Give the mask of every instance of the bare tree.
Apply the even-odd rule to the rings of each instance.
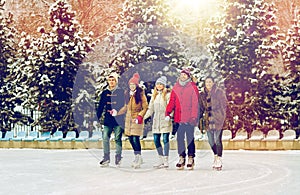
[[[114,23],[114,19],[119,11],[121,11],[123,0],[70,0],[73,9],[77,13],[76,18],[83,27],[86,33],[92,31],[94,34],[94,38],[100,38],[103,33]],[[14,19],[16,22],[16,28],[21,32],[23,31],[31,35],[37,35],[37,31],[38,27],[43,26],[46,30],[50,28],[49,23],[49,17],[48,12],[49,8],[56,0],[9,0],[6,5],[6,9],[14,14]]]

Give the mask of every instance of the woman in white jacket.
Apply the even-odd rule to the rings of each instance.
[[[165,110],[170,98],[170,92],[166,89],[167,79],[165,76],[161,76],[156,82],[150,102],[146,113],[144,119],[148,118],[153,115],[153,120],[152,131],[154,139],[154,143],[156,147],[158,154],[158,162],[152,166],[156,168],[166,168],[170,165],[168,164],[169,148],[169,136],[172,131],[172,123],[170,120],[168,121],[165,120]],[[160,140],[162,134],[164,147],[162,147],[161,141]]]

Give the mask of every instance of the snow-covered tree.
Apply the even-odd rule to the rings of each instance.
[[[110,54],[110,59],[116,56],[123,51],[135,47],[154,46],[161,47],[165,49],[169,49],[175,51],[179,51],[183,52],[183,47],[179,41],[178,32],[175,28],[175,26],[170,19],[169,15],[168,15],[170,7],[164,0],[151,0],[147,1],[141,0],[126,0],[123,5],[123,9],[116,19],[119,22],[115,25],[113,25],[106,35],[108,35],[105,39],[106,43],[108,43],[110,47],[104,48],[109,50]]]
[[[264,92],[259,90],[273,87],[265,84],[267,78],[263,77],[267,74],[268,68],[272,65],[268,62],[275,57],[278,53],[276,45],[278,38],[274,5],[267,3],[263,0],[227,0],[224,5],[225,14],[212,22],[212,26],[209,30],[212,34],[211,38],[212,42],[208,47],[213,56],[214,61],[217,63],[217,68],[221,73],[225,80],[225,85],[229,102],[229,109],[230,113],[227,122],[231,124],[231,128],[234,132],[240,128],[244,128],[250,131],[257,127],[258,124],[268,116],[262,116],[259,101]]]
[[[29,82],[31,86],[30,91],[33,100],[38,103],[39,109],[42,113],[40,119],[36,122],[41,125],[43,130],[48,131],[54,131],[58,129],[65,131],[70,130],[75,130],[76,128],[73,118],[72,97],[74,81],[79,67],[87,53],[92,49],[92,39],[83,32],[75,17],[75,13],[67,2],[66,0],[57,0],[50,8],[50,23],[52,30],[47,34],[41,27],[42,36],[33,47],[41,52],[37,53],[42,60],[38,61],[35,65],[38,66],[38,71],[35,67],[31,80]]]
[[[147,1],[141,0],[126,0],[123,5],[123,9],[116,19],[118,23],[112,26],[104,40],[102,44],[103,52],[101,58],[101,62],[102,67],[109,65],[110,69],[106,69],[109,71],[115,70],[119,73],[123,74],[124,72],[138,64],[149,63],[147,66],[143,66],[140,72],[148,73],[149,74],[142,77],[155,81],[157,74],[155,78],[153,76],[155,64],[163,62],[166,66],[174,64],[178,66],[183,66],[185,62],[180,58],[184,58],[184,54],[185,48],[180,39],[179,33],[178,31],[168,15],[170,8],[166,2],[162,0],[151,0]],[[161,67],[161,71],[163,71],[163,67]],[[102,83],[103,79],[99,82]]]
[[[283,92],[285,96],[285,101],[280,101],[286,105],[286,109],[288,113],[291,118],[291,126],[289,127],[295,128],[299,128],[299,124],[300,102],[300,8],[295,6],[291,7],[293,8],[294,17],[291,22],[291,26],[287,33],[286,38],[286,45],[283,51],[285,63],[288,72],[286,78],[288,82],[284,83],[285,84]]]
[[[16,46],[17,33],[13,25],[13,16],[10,12],[6,17],[4,13],[4,8],[5,1],[1,0],[0,3],[0,75],[1,73],[0,82],[0,119],[1,121],[0,126],[0,130],[3,131],[11,130],[12,125],[19,122],[24,124],[28,124],[31,122],[31,118],[26,116],[20,112],[15,109],[17,105],[22,103],[23,98],[22,97],[23,94],[21,93],[22,89],[20,83],[14,83],[11,77],[11,66],[16,60],[16,54],[15,50]]]

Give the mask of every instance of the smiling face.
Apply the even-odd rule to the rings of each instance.
[[[205,86],[209,92],[210,91],[211,91],[212,88],[214,84],[214,80],[213,82],[212,78],[207,78],[205,81]]]
[[[162,91],[164,89],[164,85],[162,83],[158,83],[156,84],[156,88],[158,91]]]
[[[111,77],[110,76],[107,80],[108,84],[110,89],[114,89],[115,88],[117,83],[115,78]]]
[[[179,79],[182,81],[186,81],[189,77],[187,74],[182,72],[183,73],[180,73]]]
[[[137,86],[135,85],[137,84],[131,83],[130,82],[129,87],[131,91],[135,91]]]

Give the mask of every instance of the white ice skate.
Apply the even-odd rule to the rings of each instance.
[[[158,157],[158,161],[152,166],[155,168],[163,168],[164,166],[164,161],[163,156],[159,155]]]
[[[143,162],[142,158],[140,154],[136,154],[138,155],[135,155],[135,158],[133,162],[132,167],[135,169],[140,168],[140,167]]]
[[[220,171],[222,170],[222,161],[221,157],[217,156],[215,168],[215,170]]]
[[[217,155],[214,155],[214,159],[212,165],[212,169],[215,169],[217,161]]]

